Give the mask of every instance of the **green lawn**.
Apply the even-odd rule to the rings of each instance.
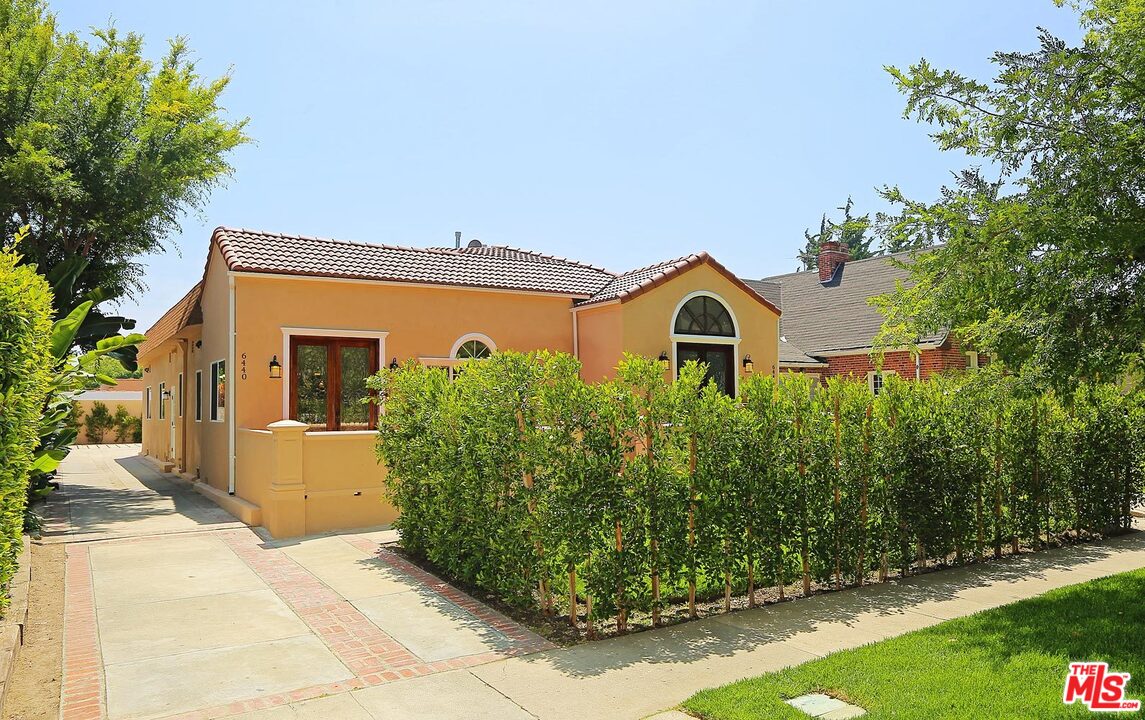
[[[1126,698],[1145,700],[1145,569],[1060,589],[1037,597],[859,648],[842,652],[789,669],[699,693],[684,703],[687,710],[711,720],[735,720],[783,718],[806,720],[809,716],[786,705],[782,700],[811,692],[824,692],[868,709],[867,718],[970,718],[1139,717],[1133,713],[1093,714],[1080,704],[1064,707],[1061,698],[1069,660],[1108,661],[1111,671],[1132,673]]]

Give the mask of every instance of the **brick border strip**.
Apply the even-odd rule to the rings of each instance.
[[[65,582],[65,603],[63,637],[64,670],[61,685],[60,717],[64,720],[99,720],[106,717],[103,693],[104,685],[101,653],[99,643],[89,554],[86,546],[68,545],[66,549]]]
[[[481,665],[519,652],[493,651],[434,662],[424,662],[375,625],[347,601],[279,549],[263,547],[262,540],[248,530],[231,530],[218,533],[223,542],[281,598],[356,676],[352,679],[235,701],[222,705],[165,716],[163,720],[213,720],[420,676]],[[533,635],[506,618],[519,631]],[[377,550],[376,545],[363,540],[369,545],[368,551]],[[436,585],[442,582],[427,573]],[[462,594],[472,604],[481,604]]]
[[[511,642],[510,647],[497,653],[504,656],[517,656],[556,648],[556,645],[504,615],[498,612],[395,553],[382,547],[378,543],[359,536],[341,536],[351,545],[374,556],[393,569],[404,574],[472,615],[486,625],[506,636]]]
[[[318,685],[276,694],[259,696],[222,705],[163,717],[159,720],[215,720],[258,710],[276,707],[356,690],[393,681],[388,679],[383,679],[377,682],[368,682],[360,677],[348,680],[322,685]],[[398,680],[445,671],[468,668],[501,658],[498,653],[491,652],[482,654],[410,667],[408,675],[403,674],[393,679]]]
[[[305,623],[355,675],[363,687],[482,664],[514,654],[496,650],[442,661],[426,662],[408,650],[390,635],[379,628],[348,601],[279,549],[264,547],[261,540],[246,530],[222,533],[222,539]]]

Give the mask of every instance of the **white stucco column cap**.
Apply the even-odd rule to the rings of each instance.
[[[268,430],[274,431],[279,430],[295,430],[297,429],[304,430],[308,429],[309,425],[294,420],[286,419],[271,423],[267,426]]]

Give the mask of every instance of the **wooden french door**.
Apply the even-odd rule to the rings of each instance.
[[[723,394],[735,396],[735,388],[736,376],[734,358],[734,349],[733,345],[721,344],[687,343],[677,343],[677,373],[689,360],[695,360],[707,364],[708,368],[704,381],[705,386],[708,382],[714,382]]]
[[[313,431],[373,430],[377,422],[377,406],[372,403],[364,405],[361,400],[369,395],[365,385],[366,379],[378,371],[378,345],[377,340],[358,338],[320,337],[292,337],[290,347],[291,357],[290,418],[308,424]]]

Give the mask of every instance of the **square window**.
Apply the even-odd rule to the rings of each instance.
[[[868,382],[870,390],[874,395],[878,395],[882,391],[885,386],[887,377],[897,374],[893,371],[885,370],[887,371],[872,371],[868,373]]]

